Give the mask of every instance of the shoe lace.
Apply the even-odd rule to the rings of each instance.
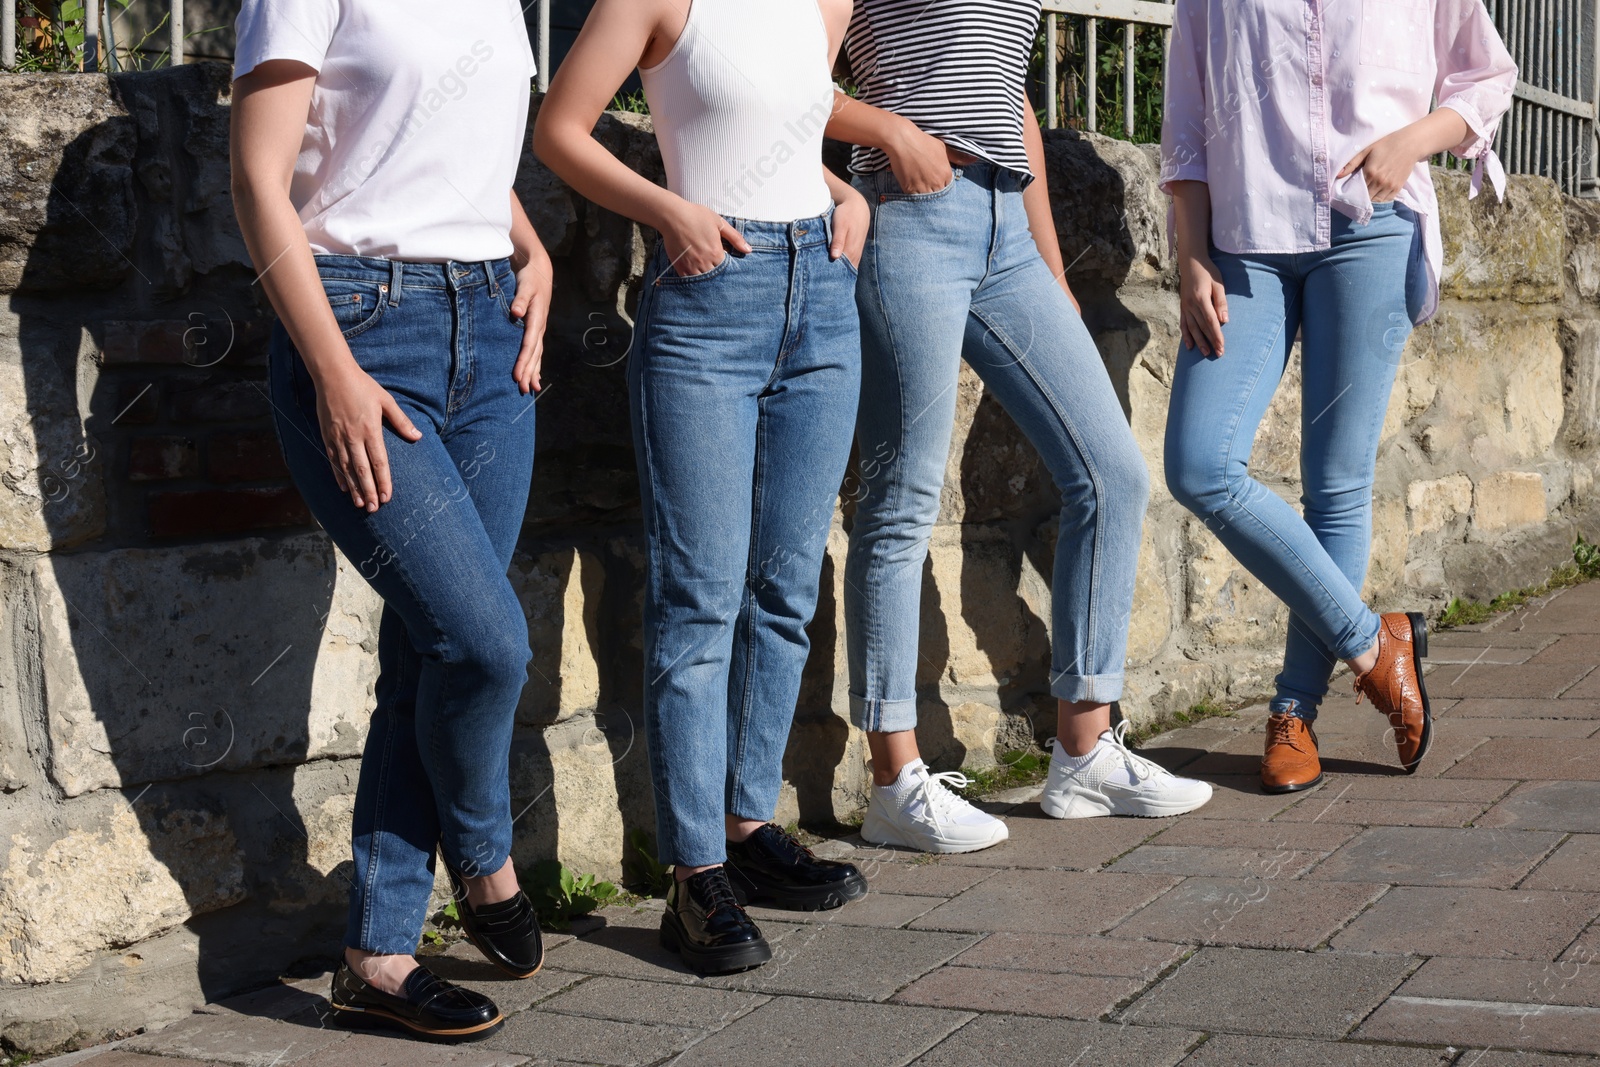
[[[1300,734],[1296,723],[1292,721],[1295,717],[1288,715],[1273,715],[1268,718],[1268,745],[1286,745],[1297,750],[1303,750],[1300,740]]]
[[[1166,769],[1153,761],[1138,754],[1126,745],[1126,736],[1131,727],[1131,721],[1125,719],[1118,723],[1109,733],[1109,738],[1102,734],[1102,738],[1108,745],[1123,761],[1137,781],[1142,782],[1154,777],[1167,774]],[[1059,750],[1061,746],[1057,738],[1052,737],[1045,743],[1054,750]]]
[[[704,901],[704,913],[707,918],[724,908],[742,910],[733,892],[732,887],[724,871],[719,868],[714,877],[706,879],[703,885]]]
[[[769,822],[765,825],[769,832],[778,836],[780,840],[791,848],[809,858],[815,858],[814,854],[811,849],[800,842],[797,837],[785,828],[774,822]]]
[[[967,776],[959,772],[942,772],[937,774],[929,773],[920,785],[920,796],[927,808],[938,822],[942,823],[974,808],[958,791],[966,788],[972,783]]]

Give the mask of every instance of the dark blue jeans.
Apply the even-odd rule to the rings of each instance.
[[[691,866],[714,865],[725,860],[725,813],[761,821],[772,817],[781,784],[783,758],[809,647],[806,629],[815,608],[821,564],[850,449],[859,389],[860,352],[852,266],[827,254],[831,215],[788,223],[731,220],[753,248],[698,276],[678,277],[658,250],[645,275],[629,377],[649,558],[644,614],[645,714],[662,862]]]
[[[355,868],[346,945],[378,953],[412,953],[418,944],[433,883],[435,852],[468,877],[493,873],[506,861],[512,841],[508,765],[514,715],[531,660],[525,614],[506,576],[529,493],[534,451],[534,395],[522,395],[512,375],[523,331],[509,316],[515,281],[509,262],[420,264],[347,256],[318,256],[318,266],[330,303],[358,364],[392,394],[423,436],[409,444],[384,427],[394,495],[373,514],[356,508],[336,484],[324,450],[312,377],[280,324],[273,332],[269,382],[279,437],[296,486],[343,555],[383,598],[376,701],[359,777],[352,831]]]

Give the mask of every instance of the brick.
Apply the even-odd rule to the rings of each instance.
[[[1559,638],[1556,642],[1535,653],[1528,662],[1532,663],[1545,664],[1585,663],[1592,665],[1600,665],[1600,634],[1574,634]]]
[[[1457,666],[1516,665],[1531,661],[1536,656],[1537,648],[1532,646],[1512,646],[1489,643],[1477,646],[1461,645],[1448,645],[1430,640],[1430,648],[1426,663],[1440,669]]]
[[[1260,784],[1258,751],[1248,773],[1221,775],[1207,773],[1203,776],[1213,787],[1213,797],[1205,806],[1182,817],[1182,820],[1268,820],[1295,802],[1296,796],[1263,794]]]
[[[1453,629],[1430,634],[1430,653],[1434,647],[1457,648],[1486,648],[1515,647],[1539,649],[1547,646],[1557,639],[1555,635],[1544,633],[1532,633],[1499,626],[1486,630]]]
[[[1008,1015],[984,1015],[968,1023],[915,1062],[912,1067],[1068,1067],[1174,1067],[1202,1035],[1189,1031]]]
[[[702,1030],[718,1030],[767,1001],[767,997],[740,991],[626,980],[600,976],[542,1003],[539,1010],[643,1024],[688,1026]],[[568,1056],[576,1055],[578,1050],[568,1050]]]
[[[1600,781],[1600,739],[1566,740],[1536,739],[1494,739],[1487,742],[1448,771],[1446,777],[1542,779],[1550,780]]]
[[[1274,824],[1326,818],[1348,823],[1372,825],[1462,827],[1471,823],[1488,806],[1482,802],[1453,803],[1440,801],[1354,800],[1333,794],[1324,803],[1320,798],[1315,802],[1300,805],[1278,816]]]
[[[1330,853],[1360,832],[1361,826],[1342,824],[1328,817],[1314,822],[1283,823],[1286,814],[1270,822],[1220,820],[1185,817],[1152,841],[1151,845],[1201,845],[1231,848],[1307,850]],[[1321,796],[1318,791],[1311,796]]]
[[[36,1067],[78,1067],[82,1065],[97,1067],[209,1067],[203,1061],[165,1056],[148,1055],[117,1049],[91,1049],[52,1058],[45,1061],[32,1061]]]
[[[129,1039],[119,1046],[122,1050],[252,1067],[270,1067],[298,1062],[348,1036],[347,1031],[326,1029],[234,1014],[224,1015],[194,1015],[161,1030]]]
[[[1595,700],[1600,699],[1600,669],[1591,668],[1589,673],[1579,682],[1561,694],[1563,699],[1572,700]]]
[[[1453,698],[1555,698],[1560,696],[1592,669],[1592,665],[1579,663],[1549,664],[1529,664],[1511,666],[1485,665],[1462,667],[1449,666],[1430,673],[1425,683],[1430,697]]]
[[[210,481],[220,483],[287,479],[289,475],[276,435],[269,431],[214,434],[207,443],[207,476]]]
[[[1144,987],[1139,979],[1083,976],[1040,972],[945,967],[925,975],[894,996],[891,1002],[986,1012],[1008,1011],[1019,1014],[1081,1019],[1097,1019]]]
[[[900,896],[870,891],[866,897],[828,913],[826,920],[831,925],[901,928],[938,905],[941,900],[924,896]],[[794,918],[793,910],[756,906],[747,909],[756,922],[781,921]]]
[[[1381,826],[1368,829],[1319,865],[1312,877],[1319,880],[1385,881],[1393,884],[1511,888],[1560,842],[1561,834],[1522,830]]]
[[[1565,1005],[1600,1008],[1600,970],[1573,963],[1436,957],[1426,962],[1396,993],[1405,996],[1509,1003]]]
[[[155,422],[159,416],[161,392],[159,384],[149,381],[124,381],[118,384],[111,409],[102,413],[110,419],[110,424],[120,426],[143,425]]]
[[[1498,718],[1481,717],[1467,718],[1445,720],[1441,728],[1463,730],[1474,735],[1489,738],[1505,737],[1558,738],[1576,739],[1590,737],[1600,730],[1600,724],[1591,719],[1518,717]]]
[[[1006,931],[1030,933],[1089,934],[1105,929],[1176,884],[1177,879],[1148,875],[1017,870],[1001,872],[916,920],[912,928],[985,932]]]
[[[1567,589],[1567,590],[1508,616],[1497,626],[1497,630],[1536,634],[1600,634],[1600,589],[1595,582]]]
[[[556,1014],[534,1009],[510,1017],[503,1029],[482,1043],[482,1047],[508,1051],[542,1060],[579,1056],[587,1063],[628,1067],[653,1063],[688,1047],[702,1037],[701,1031],[681,1026],[647,1025]]]
[[[805,926],[773,946],[773,960],[765,966],[739,974],[705,979],[706,985],[759,993],[830,997],[842,1000],[885,1000],[908,983],[948,961],[977,942],[971,934],[840,926],[823,923]]]
[[[1548,960],[1560,953],[1600,911],[1600,894],[1470,888],[1395,887],[1332,940],[1333,949],[1344,951]]]
[[[1536,889],[1593,891],[1600,890],[1600,834],[1583,834],[1570,837],[1521,883],[1521,888]]]
[[[1272,1035],[1335,1038],[1348,1032],[1407,976],[1415,961],[1405,956],[1354,955],[1331,952],[1271,952],[1244,949],[1204,948],[1121,1013],[1118,1022]]]
[[[1150,978],[1178,960],[1186,950],[1183,946],[1159,942],[1143,942],[1086,936],[1028,934],[1003,932],[992,934],[954,959],[950,965],[1109,977]]]
[[[1593,833],[1600,833],[1600,804],[1596,804],[1597,787],[1590,782],[1560,781],[1531,781],[1523,784],[1478,819],[1479,826]]]
[[[192,439],[168,435],[151,435],[132,439],[129,446],[128,478],[133,481],[162,480],[195,477],[199,474],[199,455],[197,446]]]
[[[1391,997],[1361,1027],[1356,1036],[1368,1039],[1553,1051],[1584,1052],[1600,1051],[1600,1010],[1562,1006],[1526,1005],[1400,997]],[[1469,1054],[1464,1062],[1476,1065],[1476,1060]]]
[[[921,1007],[784,997],[767,1003],[696,1046],[691,1061],[696,1067],[750,1067],[751,1063],[782,1064],[786,1067],[877,1067],[889,1063],[906,1063],[933,1046],[973,1017],[969,1013]]]
[[[1316,851],[1251,849],[1188,845],[1171,846],[1152,844],[1143,846],[1122,857],[1108,869],[1118,872],[1225,877],[1232,875],[1248,876],[1255,871],[1272,870],[1282,877],[1296,877],[1311,868],[1324,854]]]
[[[311,525],[312,518],[298,492],[290,487],[253,489],[166,491],[152,494],[148,504],[150,534],[157,538],[223,536],[264,529]]]
[[[113,320],[105,323],[103,329],[102,361],[107,366],[138,364],[182,365],[189,361],[184,339],[192,324],[183,320],[145,321],[125,321]]]
[[[1283,1067],[1286,1063],[1299,1067],[1444,1067],[1455,1062],[1455,1049],[1429,1049],[1367,1044],[1345,1041],[1330,1042],[1225,1034],[1215,1034],[1184,1062],[1184,1067]],[[1470,1056],[1461,1061],[1465,1067],[1480,1067],[1478,1059]]]
[[[1339,776],[1330,780],[1330,784],[1313,796],[1319,798],[1337,795],[1354,800],[1374,800],[1390,802],[1429,801],[1482,804],[1487,805],[1504,796],[1518,783],[1514,780],[1444,779],[1399,774],[1382,776]]]
[[[1450,719],[1479,718],[1503,719],[1508,718],[1589,719],[1600,719],[1600,700],[1578,700],[1569,698],[1535,700],[1466,698],[1455,705],[1447,712]]]
[[[1317,883],[1259,878],[1191,878],[1111,931],[1109,936],[1252,947],[1310,949],[1321,943],[1384,891],[1381,885],[1346,882]]]
[[[994,872],[960,865],[947,864],[939,860],[931,862],[881,864],[874,870],[866,873],[872,890],[892,894],[952,897],[990,876]]]
[[[1548,1055],[1532,1052],[1489,1049],[1465,1052],[1457,1063],[1461,1067],[1585,1067],[1600,1062],[1590,1058],[1579,1058],[1567,1055]]]
[[[529,1062],[523,1054],[491,1050],[474,1044],[452,1046],[410,1040],[398,1033],[356,1033],[301,1062],[301,1067],[519,1067]],[[164,1062],[151,1067],[166,1067]]]
[[[271,410],[265,383],[236,381],[210,384],[174,391],[171,398],[173,420],[180,423],[230,422],[235,423],[267,418]]]
[[[1092,870],[1138,845],[1168,824],[1168,820],[1146,819],[1086,819],[1058,820],[1045,815],[1035,803],[1012,810],[1006,820],[1010,836],[1001,845],[975,852],[946,856],[942,862],[962,866],[1079,870]]]

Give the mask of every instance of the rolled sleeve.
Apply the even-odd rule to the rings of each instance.
[[[1438,0],[1435,21],[1435,50],[1437,69],[1434,95],[1440,106],[1458,112],[1468,126],[1468,136],[1450,151],[1459,158],[1476,159],[1489,152],[1503,115],[1509,110],[1518,71],[1481,0]]]
[[[1170,183],[1186,180],[1207,181],[1207,113],[1204,72],[1206,67],[1207,29],[1205,0],[1176,0],[1164,81],[1164,118],[1161,141],[1160,188],[1170,194]]]
[[[320,71],[326,58],[339,17],[340,0],[244,0],[236,22],[236,42],[233,78],[241,78],[263,63],[273,60],[289,60],[299,62]]]

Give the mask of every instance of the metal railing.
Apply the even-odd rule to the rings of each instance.
[[[1046,87],[1046,126],[1053,129],[1060,125],[1060,103],[1065,100],[1070,112],[1077,112],[1080,102],[1070,80],[1063,85],[1058,68],[1058,53],[1061,42],[1061,16],[1082,16],[1084,61],[1081,82],[1084,88],[1081,110],[1084,129],[1098,131],[1099,21],[1104,20],[1122,22],[1123,129],[1130,132],[1135,126],[1136,33],[1139,26],[1159,28],[1163,36],[1163,54],[1172,21],[1172,4],[1145,0],[1044,0],[1044,79]],[[1070,25],[1068,33],[1078,28]]]

